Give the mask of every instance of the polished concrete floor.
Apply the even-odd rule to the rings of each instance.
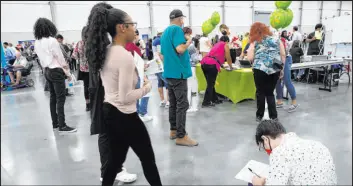
[[[49,107],[49,94],[43,91],[43,77],[34,71],[32,75],[36,83],[35,87],[1,93],[1,184],[32,185],[99,185],[100,169],[99,155],[97,144],[97,136],[91,136],[89,131],[90,125],[89,113],[85,112],[85,105],[83,95],[83,88],[81,84],[75,86],[75,96],[67,98],[65,109],[67,124],[78,128],[78,132],[70,135],[60,135],[52,131]],[[236,104],[226,103],[211,109],[201,109],[197,112],[187,114],[187,130],[190,136],[198,140],[201,145],[193,148],[176,146],[173,141],[168,139],[169,131],[168,114],[167,110],[158,106],[160,100],[155,87],[148,108],[149,114],[154,116],[154,120],[146,123],[153,145],[158,168],[164,185],[236,185],[245,183],[234,178],[240,169],[251,159],[268,163],[268,157],[264,152],[259,152],[254,140],[254,133],[256,128],[255,117],[256,106],[255,101],[246,101]],[[319,85],[311,85],[296,83],[298,101],[301,105],[295,113],[288,114],[285,110],[279,110],[279,117],[287,130],[295,132],[301,137],[320,141],[329,148],[333,156],[339,185],[352,185],[352,87],[342,84],[331,93],[318,90]],[[125,165],[129,172],[135,173],[139,176],[134,185],[144,185],[148,184],[144,177],[140,163],[135,154],[130,150]],[[194,103],[202,101],[197,98]],[[154,88],[158,83],[154,80]]]

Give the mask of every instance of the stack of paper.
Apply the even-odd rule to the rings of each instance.
[[[250,172],[249,168],[255,173],[264,178],[268,177],[269,170],[269,166],[268,165],[254,160],[250,160],[245,166],[235,177],[237,179],[242,180],[246,182],[251,183],[252,181],[252,179],[255,175],[251,172]]]

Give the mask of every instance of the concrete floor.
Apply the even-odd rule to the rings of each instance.
[[[52,130],[49,106],[49,93],[43,91],[43,77],[34,71],[32,75],[36,83],[35,88],[29,88],[1,93],[1,184],[30,185],[99,185],[100,169],[99,155],[97,144],[97,136],[90,136],[89,130],[90,126],[89,113],[85,112],[85,107],[82,84],[75,87],[75,96],[67,98],[65,108],[67,124],[78,128],[78,133],[67,135],[59,135]],[[189,185],[193,184],[208,185],[236,185],[245,183],[234,178],[240,169],[251,159],[268,163],[268,157],[264,152],[259,152],[254,140],[254,135],[256,126],[255,119],[256,101],[247,101],[236,104],[226,103],[211,109],[201,109],[197,112],[188,114],[187,119],[187,131],[191,136],[199,141],[200,146],[192,148],[175,146],[174,142],[168,139],[169,131],[168,114],[167,109],[158,107],[159,99],[156,87],[157,83],[154,79],[154,88],[148,109],[150,115],[154,116],[154,120],[145,124],[149,131],[163,185]],[[329,148],[333,156],[339,185],[352,185],[352,88],[342,84],[331,93],[318,90],[319,85],[311,85],[296,83],[296,87],[300,106],[297,112],[289,114],[283,110],[279,110],[279,118],[288,130],[295,132],[301,137],[320,141]],[[130,149],[125,165],[129,172],[138,174],[138,179],[133,185],[144,185],[148,184],[143,174],[139,160]],[[195,98],[196,102],[202,101]]]

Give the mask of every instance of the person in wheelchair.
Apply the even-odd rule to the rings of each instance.
[[[9,65],[10,67],[8,73],[10,77],[11,81],[11,84],[15,85],[13,86],[19,85],[21,78],[23,74],[27,73],[28,69],[26,67],[28,62],[26,58],[19,53],[16,53],[16,59],[13,65]],[[16,82],[15,79],[14,74],[16,74]]]

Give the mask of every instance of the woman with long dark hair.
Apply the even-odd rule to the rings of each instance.
[[[285,63],[285,49],[283,45],[280,40],[271,36],[273,35],[268,26],[264,24],[259,22],[255,22],[251,27],[250,32],[250,44],[247,55],[248,55],[248,60],[253,61],[253,66],[254,78],[256,89],[257,110],[256,115],[256,121],[259,122],[263,119],[265,110],[265,101],[267,101],[269,114],[270,119],[277,119],[276,101],[273,93],[280,75],[280,70],[283,75],[283,71],[274,64],[278,61]]]
[[[87,30],[86,51],[86,56],[89,61],[89,65],[95,72],[100,71],[103,86],[105,91],[103,109],[102,108],[104,125],[108,138],[111,154],[107,163],[107,167],[103,175],[102,185],[113,185],[115,177],[125,160],[129,147],[133,149],[141,161],[145,176],[150,185],[162,185],[156,164],[154,154],[149,135],[145,126],[139,117],[136,111],[136,101],[148,93],[151,89],[151,84],[146,78],[143,87],[135,90],[135,86],[138,82],[138,76],[133,57],[124,47],[128,43],[134,41],[136,24],[126,12],[116,8],[107,9],[103,7],[97,7],[92,9],[90,17],[91,21],[88,26]],[[112,45],[107,52],[107,48],[110,43],[107,33],[109,33],[113,41]]]
[[[79,63],[78,81],[79,80],[83,80],[84,86],[84,95],[86,102],[86,111],[90,111],[91,107],[90,108],[89,89],[88,91],[89,85],[89,69],[88,62],[85,56],[85,52],[84,49],[85,43],[84,41],[85,37],[84,35],[86,32],[87,27],[84,27],[82,30],[81,34],[82,40],[78,42],[74,50],[72,55]]]
[[[104,126],[103,116],[102,112],[104,100],[104,89],[100,75],[100,71],[95,68],[93,64],[100,63],[96,62],[97,58],[93,59],[87,59],[89,66],[89,91],[91,110],[91,126],[90,130],[92,135],[99,134],[98,139],[98,145],[100,157],[101,166],[100,171],[101,169],[101,175],[100,179],[102,182],[103,174],[107,168],[108,160],[111,154],[109,144],[109,140],[107,132]],[[116,180],[120,182],[126,183],[130,183],[136,181],[138,175],[134,174],[131,174],[121,165],[117,172]],[[103,2],[98,3],[92,7],[91,12],[88,18],[87,28],[92,24],[92,20],[95,15],[93,12],[96,11],[96,8],[101,7],[107,9],[113,8],[111,5]],[[87,39],[87,34],[84,34],[85,38],[84,41],[88,40]]]
[[[43,18],[39,18],[36,22],[34,26],[35,47],[35,51],[38,56],[40,60],[41,66],[45,69],[44,74],[49,86],[50,94],[50,108],[52,123],[54,130],[58,129],[60,132],[65,133],[76,132],[77,129],[67,126],[65,122],[65,117],[64,108],[66,97],[66,91],[65,80],[66,78],[70,79],[71,75],[67,64],[61,51],[59,42],[54,38],[57,33],[57,29],[53,23],[49,19]]]

